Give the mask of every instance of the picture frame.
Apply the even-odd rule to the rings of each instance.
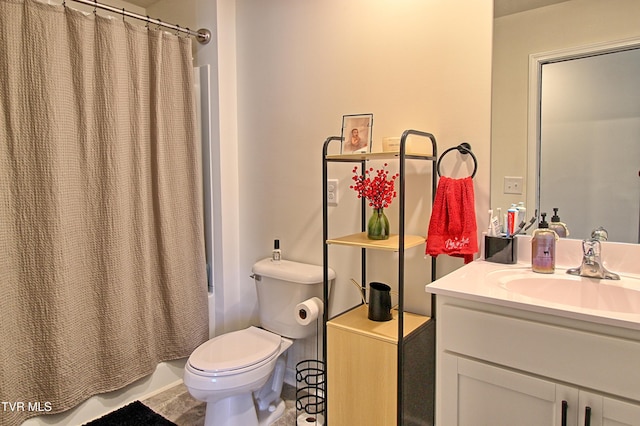
[[[342,132],[341,136],[342,140],[341,150],[341,154],[345,154],[364,153],[371,152],[373,120],[373,114],[362,114],[344,115],[342,122]]]

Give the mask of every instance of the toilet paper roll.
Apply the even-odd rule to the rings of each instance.
[[[323,311],[323,304],[322,300],[316,297],[312,297],[296,305],[295,310],[295,315],[297,323],[301,325],[307,325],[315,321],[318,317],[322,315]]]
[[[324,426],[324,417],[320,414],[311,415],[304,413],[297,417],[297,426]]]

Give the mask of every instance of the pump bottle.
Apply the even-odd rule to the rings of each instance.
[[[532,256],[532,268],[533,272],[550,274],[554,272],[555,268],[555,252],[557,235],[553,230],[549,229],[549,224],[545,221],[546,213],[541,213],[542,219],[539,224],[537,229],[533,232],[532,239],[532,248],[531,252]]]
[[[550,222],[549,228],[555,232],[560,238],[564,238],[569,236],[569,231],[567,226],[565,223],[561,222],[559,216],[557,215],[558,211],[558,208],[553,208],[554,214],[551,219],[551,224]]]

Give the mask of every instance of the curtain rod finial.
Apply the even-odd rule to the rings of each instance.
[[[209,43],[211,39],[211,34],[210,30],[204,28],[200,28],[202,29],[197,30],[198,35],[197,36],[197,40],[199,43],[204,45]]]

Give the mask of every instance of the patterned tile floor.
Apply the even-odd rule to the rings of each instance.
[[[152,409],[180,426],[204,426],[205,403],[194,399],[182,383],[148,399],[140,401]],[[286,405],[286,410],[282,417],[272,424],[274,426],[291,426],[296,424],[295,394],[296,388],[285,383],[282,395]]]

